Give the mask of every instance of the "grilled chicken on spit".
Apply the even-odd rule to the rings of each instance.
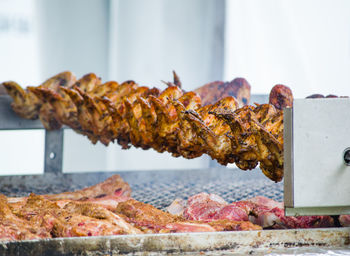
[[[138,85],[133,81],[127,81],[121,84],[113,81],[102,83],[96,75],[90,73],[74,83],[73,76],[63,73],[49,80],[39,87],[30,87],[26,95],[33,95],[37,101],[41,119],[46,120],[52,118],[62,124],[69,126],[79,133],[86,135],[94,143],[99,141],[106,145],[116,140],[125,150],[132,145],[146,149],[152,148],[160,153],[166,151],[177,157],[194,158],[206,153],[221,164],[235,163],[240,168],[244,170],[255,168],[259,162],[264,175],[277,182],[283,178],[283,117],[282,112],[272,105],[266,104],[239,108],[239,102],[232,95],[241,88],[249,86],[244,79],[236,79],[224,86],[218,87],[219,93],[214,93],[214,98],[209,98],[208,89],[216,87],[211,83],[197,90],[204,98],[204,102],[196,92],[186,92],[181,89],[181,83],[175,72],[173,83],[167,83],[168,87],[163,91]],[[60,86],[57,78],[66,75],[64,86]],[[248,100],[249,96],[241,92],[241,96]],[[17,98],[12,95],[16,102]]]
[[[45,128],[49,130],[58,129],[61,127],[61,123],[56,119],[55,114],[55,110],[45,99],[43,100],[30,88],[34,87],[29,87],[26,89],[22,89],[22,87],[13,81],[5,82],[3,84],[6,89],[8,93],[14,100],[12,104],[13,110],[19,115],[24,118],[29,119],[35,119],[40,118]],[[68,72],[63,72],[47,80],[42,84],[34,88],[50,89],[56,92],[59,92],[61,87],[68,87],[72,86],[75,82],[76,78],[72,73],[67,71]]]

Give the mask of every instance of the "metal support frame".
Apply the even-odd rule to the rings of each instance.
[[[344,110],[349,109],[350,103],[349,99],[343,98],[337,99],[319,99],[315,100],[301,99],[294,100],[292,108],[284,108],[284,198],[285,212],[286,216],[307,215],[331,215],[350,214],[349,188],[348,183],[350,175],[350,167],[347,162],[350,142],[348,127],[350,127],[350,113]]]
[[[53,173],[57,174],[62,173],[63,149],[63,135],[64,137],[63,129],[58,130],[50,131],[45,130],[45,136],[44,173]],[[32,120],[24,119],[20,117],[12,111],[11,104],[12,100],[10,96],[6,95],[0,95],[0,130],[25,130],[40,129],[44,129],[43,125],[41,124],[40,120]]]
[[[62,173],[63,151],[63,138],[64,136],[63,129],[58,130],[50,131],[45,130],[45,154],[44,159],[45,157],[44,166],[44,172],[47,173]]]

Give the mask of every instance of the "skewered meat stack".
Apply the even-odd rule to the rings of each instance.
[[[78,133],[86,135],[94,144],[98,141],[106,145],[116,140],[125,150],[132,145],[145,149],[152,148],[159,152],[170,152],[174,157],[182,156],[189,159],[207,154],[224,166],[233,162],[241,169],[246,170],[255,168],[260,162],[260,168],[267,177],[277,182],[283,179],[283,112],[270,104],[240,107],[236,97],[240,100],[241,105],[249,102],[250,92],[248,83],[243,78],[238,78],[228,83],[214,82],[197,89],[198,94],[192,91],[186,92],[181,89],[181,82],[174,72],[174,82],[167,82],[168,87],[162,91],[158,89],[139,86],[133,81],[127,81],[121,84],[111,81],[102,84],[100,79],[94,74],[87,74],[77,81],[71,72],[63,72],[49,79],[38,87],[28,87],[25,91],[17,84],[13,82],[2,83],[14,100],[12,104],[14,111],[24,118],[34,119],[39,116],[45,128],[50,130],[60,128],[62,124],[70,127]],[[216,86],[221,88],[210,97],[210,92]],[[284,104],[288,105],[288,96],[283,102],[279,101],[279,106]],[[270,96],[270,101],[277,97],[279,93]]]

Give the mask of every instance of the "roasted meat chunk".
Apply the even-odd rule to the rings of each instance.
[[[276,85],[272,88],[272,89],[269,96],[269,103],[273,105],[276,109],[283,110],[283,108],[288,107],[292,107],[293,103],[293,96],[292,92],[290,88],[284,85],[280,84]]]
[[[248,82],[243,78],[236,78],[230,82],[226,82],[218,81],[212,82],[198,88],[194,91],[201,96],[203,105],[213,104],[217,101],[228,96],[235,97],[239,104],[239,106],[243,106],[249,104],[250,100],[250,86]]]

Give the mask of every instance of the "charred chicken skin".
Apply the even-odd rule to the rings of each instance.
[[[238,107],[249,101],[250,94],[249,85],[242,77],[227,83],[210,83],[195,91],[185,92],[181,87],[181,82],[174,71],[174,82],[165,83],[169,86],[163,92],[158,89],[139,86],[133,81],[127,81],[120,84],[113,81],[104,83],[94,74],[88,74],[76,81],[74,76],[69,71],[59,74],[37,87],[30,87],[25,90],[11,82],[5,82],[4,85],[14,100],[12,105],[15,111],[24,117],[31,118],[40,117],[45,127],[49,129],[58,128],[63,124],[69,126],[77,132],[86,135],[94,144],[99,141],[107,146],[111,142],[117,141],[125,150],[132,145],[144,149],[152,148],[159,152],[168,152],[177,157],[194,158],[206,153],[223,165],[234,163],[243,170],[254,169],[260,162],[260,168],[267,177],[277,182],[283,179],[283,116],[280,101],[277,109],[272,104]],[[277,97],[279,90],[275,90],[272,98]]]

